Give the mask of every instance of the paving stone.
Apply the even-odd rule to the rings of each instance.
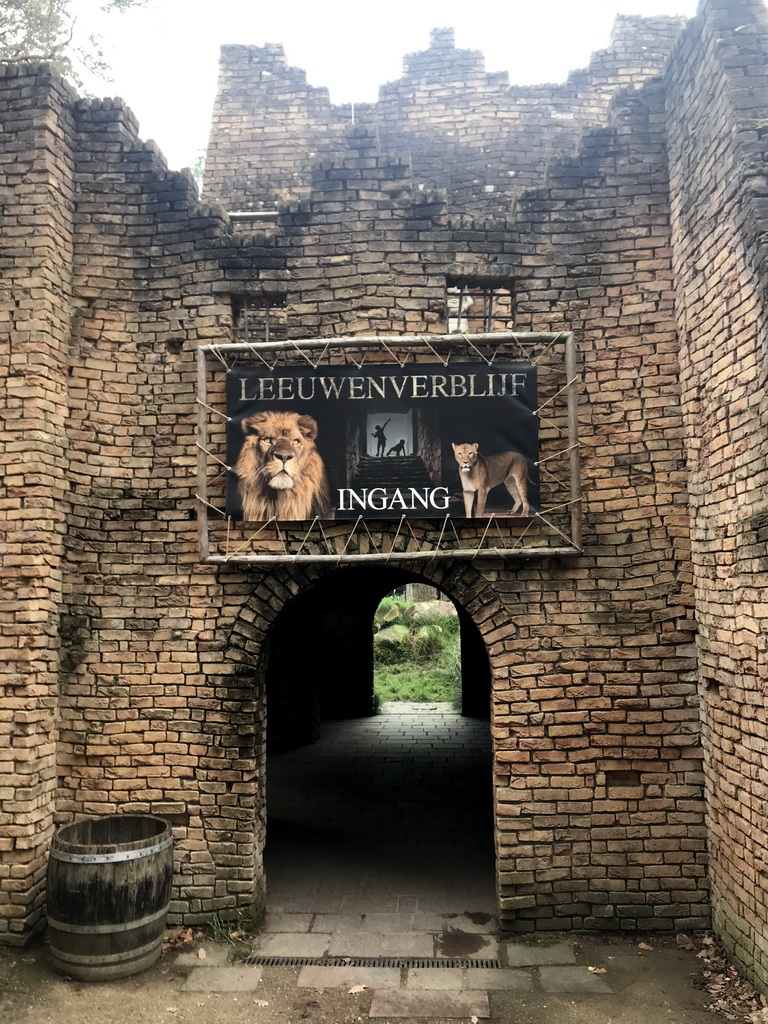
[[[567,942],[560,942],[547,944],[531,943],[519,943],[509,942],[506,947],[508,967],[515,967],[574,964],[576,960],[573,950]]]
[[[455,931],[441,933],[437,939],[437,955],[441,957],[480,959],[499,959],[499,944],[497,939],[483,935],[472,934]]]
[[[370,989],[400,988],[400,970],[395,968],[355,967],[351,966],[331,967],[316,965],[302,967],[297,983],[299,988],[338,988],[363,985]]]
[[[331,935],[327,934],[303,933],[274,933],[263,937],[256,951],[259,955],[268,956],[294,956],[321,957],[326,954],[331,940]]]
[[[383,955],[383,936],[364,933],[350,933],[340,932],[331,936],[329,951],[330,956],[354,956],[379,957]]]
[[[432,957],[434,953],[434,940],[431,935],[411,933],[373,934],[365,932],[355,933],[338,932],[332,936],[329,952],[331,956],[380,956],[403,957]]]
[[[312,931],[319,933],[357,933],[368,930],[363,927],[363,918],[361,914],[323,914],[317,913],[312,924]],[[384,929],[376,929],[380,934]]]
[[[262,929],[264,933],[286,932],[297,933],[308,932],[314,916],[308,913],[301,914],[297,913],[268,913]]]
[[[534,980],[532,974],[524,970],[517,970],[479,968],[464,970],[464,988],[475,989],[521,992],[531,992],[534,987]]]
[[[436,934],[443,931],[448,921],[458,915],[452,915],[436,913],[417,912],[412,915],[412,928],[417,931],[430,932]]]
[[[229,961],[232,948],[226,945],[212,943],[199,947],[205,951],[205,958],[200,958],[198,949],[180,954],[176,957],[175,965],[181,967],[211,967],[222,966]]]
[[[389,1017],[411,1019],[415,1018],[468,1019],[474,1016],[480,1018],[488,1018],[490,1014],[487,992],[469,991],[459,992],[437,991],[375,991],[369,1014],[370,1018]]]
[[[553,967],[540,967],[539,974],[540,983],[544,992],[550,994],[609,994],[613,991],[604,976],[589,972],[586,966],[569,966]]]
[[[198,992],[246,992],[256,990],[262,975],[262,968],[234,967],[220,967],[218,968],[197,968],[193,970],[186,980],[183,991]]]
[[[473,912],[477,911],[495,914],[496,910],[495,898],[490,897],[480,900],[474,895],[470,898],[461,895],[453,896],[448,893],[441,895],[419,895],[418,906],[419,912],[436,913],[441,915],[454,914],[463,914],[471,908]]]
[[[418,906],[418,897],[415,895],[401,895],[398,900],[398,912],[403,913],[412,913],[416,911]],[[390,888],[392,883],[390,879]]]
[[[382,948],[384,956],[413,957],[433,957],[435,952],[434,938],[431,934],[411,933],[384,934]]]
[[[308,895],[298,896],[293,894],[289,896],[276,897],[269,902],[274,908],[275,912],[316,914],[317,913],[341,913],[344,897],[340,896],[318,895]]]
[[[374,912],[363,915],[363,927],[359,930],[380,933],[406,933],[411,931],[413,915],[409,913],[396,913]],[[426,931],[429,929],[414,929],[418,931]]]
[[[407,990],[460,990],[464,987],[463,970],[459,968],[417,968],[407,970],[406,985]]]
[[[468,914],[448,913],[444,914],[432,913],[417,913],[413,915],[412,928],[416,931],[424,931],[439,932],[448,929],[471,933],[495,933],[498,928],[496,916],[482,913],[477,915],[484,920],[473,920]]]
[[[343,907],[344,913],[397,912],[398,896],[352,896],[344,898]]]

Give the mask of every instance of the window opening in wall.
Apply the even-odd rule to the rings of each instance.
[[[446,299],[448,326],[448,333],[490,333],[494,331],[509,330],[513,328],[513,295],[511,282],[507,280],[487,280],[467,278],[447,278]]]
[[[282,294],[261,294],[239,294],[232,297],[233,330],[238,340],[253,344],[287,340],[287,323],[286,296]]]
[[[460,626],[456,606],[436,589],[427,584],[410,583],[384,597],[374,613],[373,628],[374,670],[374,696],[377,709],[391,702],[427,703],[432,702],[451,704],[454,711],[461,711],[461,649]]]

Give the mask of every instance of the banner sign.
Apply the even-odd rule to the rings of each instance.
[[[529,516],[539,511],[537,386],[535,365],[521,362],[497,361],[486,363],[427,364],[300,367],[276,367],[271,373],[255,366],[227,370],[227,515],[249,521],[306,521],[314,518],[344,520],[418,518],[482,518],[491,514]]]

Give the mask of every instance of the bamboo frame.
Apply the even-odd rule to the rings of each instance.
[[[577,367],[575,341],[572,332],[538,333],[500,331],[481,334],[410,335],[406,336],[376,335],[353,337],[315,338],[281,342],[212,344],[199,346],[197,352],[198,390],[198,455],[197,459],[198,541],[201,562],[214,565],[259,565],[326,563],[380,563],[483,558],[520,559],[576,557],[582,552],[582,495],[579,460]],[[331,350],[382,348],[396,359],[390,347],[435,352],[435,345],[463,351],[469,347],[482,356],[481,348],[493,346],[495,350],[486,361],[490,364],[505,342],[514,341],[522,353],[524,344],[548,343],[545,354],[562,338],[565,351],[565,384],[553,397],[566,391],[567,413],[567,445],[555,455],[568,454],[570,500],[547,510],[547,514],[564,506],[570,506],[570,535],[566,534],[541,513],[531,519],[517,542],[506,545],[499,529],[501,545],[464,547],[451,515],[435,520],[435,534],[439,533],[436,547],[425,550],[393,550],[401,533],[404,517],[399,521],[394,539],[389,538],[388,550],[362,553],[348,552],[349,543],[362,521],[348,522],[350,532],[341,553],[302,553],[315,523],[311,525],[297,553],[290,553],[277,523],[275,530],[285,549],[283,554],[273,552],[210,554],[209,508],[216,508],[209,501],[207,482],[208,472],[208,358],[212,356],[227,367],[227,357],[258,353],[260,358],[269,353],[304,354],[303,350],[321,350],[320,361]],[[526,545],[519,542],[537,517],[567,542],[556,546]],[[449,523],[459,546],[442,549],[443,538]],[[327,550],[330,546],[321,525],[317,523]],[[375,519],[377,531],[390,521]],[[480,543],[484,541],[492,520],[501,521],[491,516]],[[270,524],[263,524],[256,534]]]

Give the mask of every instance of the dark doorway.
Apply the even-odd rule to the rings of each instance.
[[[271,630],[267,668],[267,734],[268,738],[266,875],[268,908],[303,913],[345,913],[365,907],[371,912],[495,913],[495,892],[490,729],[490,668],[482,637],[466,612],[459,606],[462,654],[462,709],[438,703],[424,709],[387,705],[376,715],[373,685],[373,616],[381,598],[396,587],[420,578],[400,570],[378,567],[340,570],[314,585],[287,605]]]
[[[373,633],[373,616],[383,596],[410,582],[424,582],[420,577],[392,568],[343,569],[321,580],[287,604],[271,629],[267,657],[267,743],[270,754],[317,741],[322,720],[358,718],[375,714]],[[462,667],[461,676],[461,714],[466,717],[489,719],[491,687],[490,667],[483,639],[466,611],[456,602],[460,626]]]

